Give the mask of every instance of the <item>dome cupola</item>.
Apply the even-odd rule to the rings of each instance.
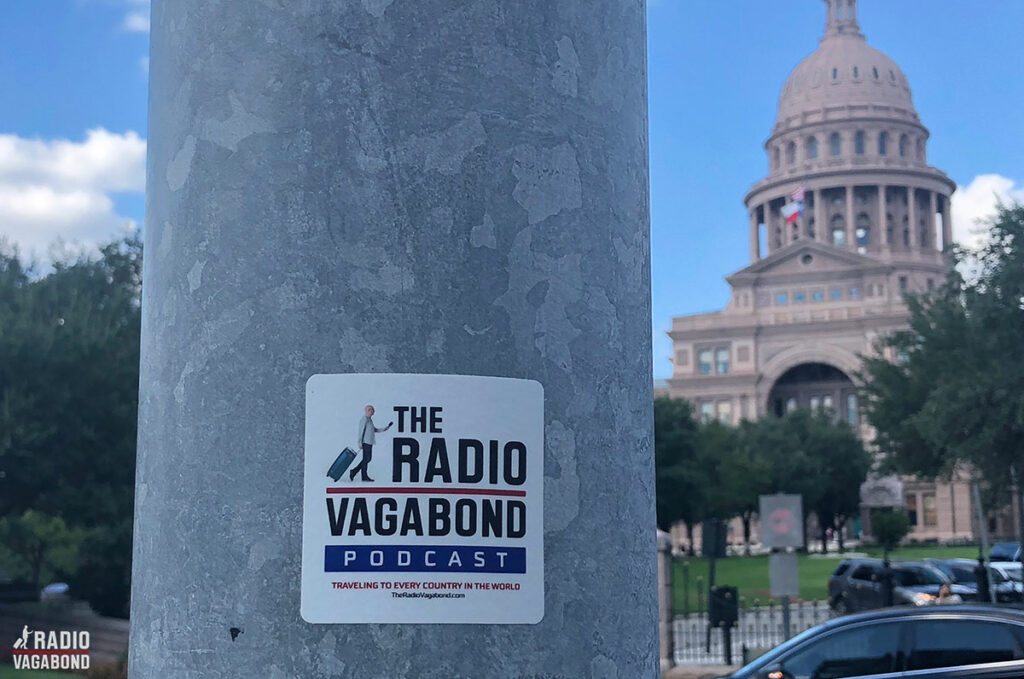
[[[843,118],[885,117],[918,123],[918,116],[913,104],[909,85],[903,72],[894,61],[880,51],[868,45],[857,21],[857,0],[825,0],[828,9],[825,32],[818,49],[797,65],[785,83],[779,100],[777,120],[774,130],[776,134],[808,123]]]

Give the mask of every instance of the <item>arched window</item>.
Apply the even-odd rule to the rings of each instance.
[[[888,133],[883,131],[879,134],[878,141],[878,154],[883,156],[887,155],[888,137]]]
[[[830,146],[830,152],[831,156],[835,157],[840,155],[841,151],[841,139],[839,133],[833,132],[830,136],[829,140]]]
[[[865,152],[865,133],[862,131],[857,131],[855,135],[855,153],[862,156]]]
[[[922,138],[918,138],[916,142],[917,159],[920,161],[924,161],[925,151],[924,141]]]
[[[806,154],[808,159],[817,159],[818,155],[818,143],[816,137],[812,137],[808,138],[806,146]]]
[[[781,154],[780,149],[777,145],[773,150],[772,163],[773,168],[778,169],[781,164]]]
[[[808,223],[808,237],[813,240],[816,234],[815,229],[815,221],[814,217],[810,217]]]
[[[865,249],[870,243],[870,218],[867,213],[859,213],[856,219],[856,226],[855,230],[856,244],[859,250]]]
[[[909,149],[909,139],[907,135],[903,134],[900,138],[899,143],[899,157],[906,157],[907,153]]]
[[[841,215],[834,215],[830,222],[831,235],[833,245],[843,247],[846,243],[845,218]]]
[[[879,79],[879,73],[877,67],[873,67],[872,70],[874,79]]]
[[[787,147],[787,163],[791,165],[796,163],[796,146],[795,142],[790,141]]]
[[[853,70],[852,68],[854,79],[859,78],[859,70],[857,66],[853,66]]]
[[[838,68],[833,68],[832,71],[832,79],[837,81],[838,77]]]

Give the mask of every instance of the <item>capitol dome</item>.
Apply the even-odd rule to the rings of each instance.
[[[926,161],[928,133],[916,112],[906,76],[894,61],[867,43],[857,22],[857,0],[824,0],[827,9],[825,32],[818,49],[798,64],[782,88],[775,125],[765,144],[769,174],[751,188],[744,200],[750,215],[752,262],[802,241],[814,241],[890,263],[912,263],[916,267],[926,266],[936,275],[946,270],[942,252],[951,242],[950,196],[956,184]]]
[[[833,119],[844,113],[851,117],[889,117],[918,122],[906,76],[895,62],[879,50],[869,46],[860,31],[856,16],[856,4],[843,0],[827,0],[828,10],[825,34],[818,49],[802,61],[792,72],[784,85],[779,99],[776,132],[814,120]]]

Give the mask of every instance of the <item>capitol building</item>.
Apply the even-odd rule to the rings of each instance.
[[[692,401],[699,417],[732,423],[801,408],[828,408],[870,440],[871,430],[861,419],[855,382],[861,355],[874,354],[878,336],[906,327],[908,316],[903,294],[924,292],[942,284],[951,262],[943,251],[951,242],[950,198],[957,185],[944,173],[928,164],[928,132],[916,110],[907,77],[894,61],[868,44],[858,24],[856,0],[826,0],[826,25],[818,49],[797,65],[782,87],[775,124],[764,146],[769,172],[749,189],[743,199],[749,215],[750,265],[728,276],[732,297],[722,311],[673,318],[669,335],[673,344],[673,375],[657,392]],[[869,536],[872,508],[906,507],[912,523],[911,539],[970,539],[976,531],[969,484],[892,477],[870,479],[862,488],[861,530]]]

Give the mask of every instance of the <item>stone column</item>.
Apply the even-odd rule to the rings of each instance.
[[[942,195],[943,210],[942,214],[943,218],[943,249],[946,250],[951,247],[953,243],[952,227],[951,196]]]
[[[750,211],[750,250],[751,262],[754,263],[760,259],[760,247],[759,230],[758,209],[755,205]]]
[[[130,658],[133,679],[194,678],[434,677],[477,679],[537,676],[653,678],[659,676],[652,431],[645,4],[634,0],[419,1],[275,2],[153,0],[145,273]],[[535,379],[545,388],[545,617],[537,625],[321,625],[304,623],[299,612],[305,383],[312,374],[361,372],[488,375]]]
[[[908,220],[910,249],[916,252],[919,242],[917,216],[916,195],[916,191],[914,187],[908,186],[907,190],[908,194]]]
[[[854,188],[853,184],[846,186],[846,228],[847,248],[856,251],[855,223]]]
[[[820,242],[831,242],[831,237],[825,211],[826,205],[824,194],[824,189],[817,189],[814,193],[815,204],[814,208],[814,212],[816,228],[816,240]]]
[[[887,227],[887,217],[886,194],[887,188],[885,184],[878,185],[878,231],[877,235],[878,241],[883,246],[882,250],[888,250],[890,245]]]
[[[929,213],[927,221],[927,228],[929,237],[930,247],[934,250],[938,249],[937,237],[936,233],[935,224],[937,212],[937,200],[935,191],[929,190]]]
[[[774,226],[771,217],[771,201],[768,200],[763,203],[763,211],[766,239],[765,252],[767,256],[774,251],[775,246],[774,231]]]

